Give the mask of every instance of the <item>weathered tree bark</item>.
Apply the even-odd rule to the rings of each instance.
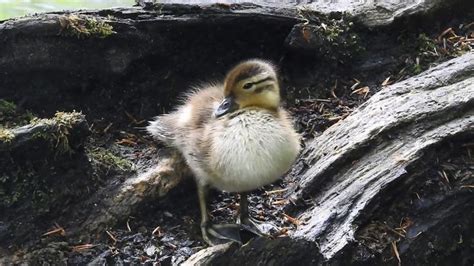
[[[390,2],[385,2],[367,1],[363,2],[356,0],[342,0],[328,4],[324,1],[310,0],[304,2],[288,0],[275,1],[257,0],[251,3],[245,0],[228,0],[225,4],[242,4],[248,6],[249,11],[262,12],[257,5],[281,8],[287,8],[291,14],[298,8],[309,10],[317,11],[325,14],[329,14],[339,12],[346,12],[355,17],[368,27],[386,25],[401,17],[424,12],[443,4],[443,1],[437,0],[410,1]],[[152,6],[154,3],[159,4],[176,3],[200,5],[206,5],[213,4],[217,1],[207,0],[163,0],[159,1],[153,0],[136,0],[135,2],[143,6]]]
[[[104,196],[98,196],[94,197],[94,206],[88,214],[88,218],[83,222],[81,226],[76,232],[97,232],[109,227],[119,221],[122,221],[130,215],[143,203],[162,198],[172,189],[176,187],[185,177],[190,176],[189,171],[181,156],[172,151],[170,155],[161,151],[161,156],[158,157],[159,163],[146,171],[128,179],[123,183],[118,186],[106,186],[95,194]],[[97,202],[97,198],[102,199]]]
[[[389,86],[376,94],[345,120],[332,127],[308,146],[303,161],[310,166],[300,177],[300,187],[294,196],[299,199],[306,197],[312,197],[312,206],[304,211],[300,216],[304,223],[295,233],[294,237],[300,237],[319,242],[321,251],[326,258],[330,258],[352,241],[357,228],[355,221],[365,223],[375,209],[376,202],[390,197],[388,190],[407,175],[407,168],[419,161],[420,157],[435,146],[448,139],[474,134],[474,52],[465,55],[442,64],[408,80]]]

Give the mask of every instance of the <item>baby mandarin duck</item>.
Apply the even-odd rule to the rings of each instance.
[[[271,64],[260,60],[249,60],[236,65],[227,75],[223,84],[213,84],[201,87],[189,94],[184,104],[174,112],[156,117],[147,128],[148,132],[160,141],[179,150],[194,174],[197,185],[202,218],[201,227],[204,240],[211,245],[233,240],[239,242],[239,240],[228,227],[211,224],[208,217],[206,200],[208,188],[212,187],[224,191],[241,193],[240,214],[241,223],[251,225],[248,212],[247,192],[276,181],[290,169],[300,150],[300,138],[293,128],[289,114],[280,105],[280,90],[276,72]]]

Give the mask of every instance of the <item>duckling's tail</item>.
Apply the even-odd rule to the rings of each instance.
[[[171,145],[174,140],[173,135],[174,135],[169,125],[168,124],[168,120],[166,116],[159,116],[154,118],[154,120],[149,122],[149,124],[146,128],[147,132],[156,139],[164,144],[169,145]]]

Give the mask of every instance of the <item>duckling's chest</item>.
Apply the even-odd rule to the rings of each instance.
[[[210,160],[211,167],[214,171],[214,175],[211,183],[218,188],[232,192],[238,192],[252,190],[275,181],[290,168],[298,153],[299,149],[299,144],[294,136],[296,135],[291,127],[288,127],[272,114],[255,111],[249,111],[229,119],[225,124],[215,130],[212,146]]]

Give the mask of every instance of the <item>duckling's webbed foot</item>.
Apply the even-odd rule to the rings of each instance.
[[[250,217],[248,207],[248,197],[247,193],[240,193],[240,215],[239,219],[243,229],[252,233],[258,236],[269,236],[272,231],[276,231],[277,228],[273,225],[268,223],[263,223],[256,220]]]
[[[230,242],[236,242],[242,245],[241,235],[240,237],[241,226],[236,224],[214,224],[209,223],[201,225],[202,236],[206,243],[210,245],[216,245],[225,243]]]
[[[227,224],[213,225],[209,220],[207,212],[207,199],[208,187],[198,184],[198,193],[201,212],[201,230],[204,241],[210,245],[214,245],[221,244],[229,242],[236,242],[242,244],[240,233],[241,226],[236,224]]]

